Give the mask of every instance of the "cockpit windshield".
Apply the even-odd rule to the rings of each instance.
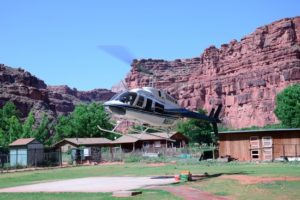
[[[134,102],[137,96],[137,94],[133,92],[125,92],[121,94],[114,99],[117,100],[118,100],[124,103],[128,104],[133,105]]]

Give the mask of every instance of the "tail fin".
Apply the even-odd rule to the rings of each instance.
[[[219,119],[219,115],[220,113],[222,108],[222,104],[219,104],[219,105],[216,112],[214,114],[214,118],[218,120],[217,121],[221,122],[220,121]]]
[[[222,104],[220,104],[217,109],[215,113],[214,110],[214,108],[212,109],[210,115],[208,116],[214,119],[212,123],[213,127],[213,131],[214,131],[216,137],[218,137],[218,128],[217,123],[220,123],[221,122],[219,118],[219,114],[220,114],[222,108]]]
[[[214,116],[215,109],[213,107],[209,115],[210,118],[213,118]]]

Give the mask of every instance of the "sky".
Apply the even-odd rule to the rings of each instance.
[[[122,46],[130,50],[134,59],[147,58],[171,60],[178,58],[190,58],[200,56],[204,49],[212,45],[217,47],[234,39],[239,40],[243,37],[255,31],[256,28],[286,17],[300,16],[300,3],[295,0],[251,0],[246,1],[238,0],[219,1],[215,0],[206,1],[194,0],[106,0],[89,0],[85,1],[73,0],[46,0],[42,1],[32,0],[21,1],[17,0],[0,0],[0,63],[13,67],[20,67],[43,80],[49,85],[66,85],[79,90],[89,90],[97,88],[105,88],[109,89],[123,79],[130,70],[130,64],[123,62],[101,50],[98,46],[109,45],[115,45]]]

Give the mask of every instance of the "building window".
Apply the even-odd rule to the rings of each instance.
[[[262,137],[262,147],[272,147],[272,137],[270,136],[266,136]]]
[[[145,141],[143,145],[144,148],[150,148],[150,142],[146,141]]]
[[[250,147],[251,149],[258,148],[260,147],[259,138],[258,136],[254,136],[250,137]]]
[[[263,160],[267,161],[271,161],[273,158],[272,137],[270,136],[263,136],[262,138],[262,142],[263,156]]]
[[[252,160],[258,160],[259,158],[259,151],[257,150],[252,150],[251,152],[251,156]]]
[[[159,141],[155,141],[154,143],[154,147],[159,148],[161,147],[161,142]]]
[[[250,137],[250,152],[251,160],[259,160],[260,158],[260,152],[259,147],[260,149],[260,144],[259,137],[257,136],[254,136]]]

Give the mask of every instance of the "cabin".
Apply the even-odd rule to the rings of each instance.
[[[36,166],[40,164],[44,161],[44,148],[43,144],[38,141],[34,138],[21,138],[23,139],[18,139],[10,144],[9,144],[10,164],[11,167],[18,167],[16,166],[29,167]]]
[[[54,146],[57,150],[61,152],[61,163],[64,164],[71,164],[75,161],[76,163],[93,162],[101,162],[101,149],[104,147],[111,147],[112,143],[112,141],[106,138],[100,138],[102,137],[98,138],[65,138],[54,145]]]
[[[219,157],[225,157],[229,156],[239,161],[269,161],[286,159],[287,160],[300,160],[300,128],[295,128],[291,129],[283,129],[261,130],[251,130],[231,131],[219,132]]]
[[[113,140],[113,144],[118,145],[120,145],[123,152],[130,152],[138,150],[146,152],[155,152],[155,153],[163,151],[163,150],[173,148],[171,149],[180,148],[185,148],[189,141],[189,138],[178,132],[172,132],[168,133],[164,132],[157,132],[155,133],[147,133],[131,134],[127,134],[122,136],[114,141]]]

